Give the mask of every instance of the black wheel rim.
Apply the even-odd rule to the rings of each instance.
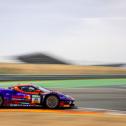
[[[48,108],[56,108],[58,105],[59,101],[57,97],[55,96],[49,96],[46,101],[46,104]]]

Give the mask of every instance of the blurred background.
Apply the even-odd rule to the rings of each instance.
[[[3,74],[69,74],[126,74],[126,60],[125,53],[126,55],[125,45],[126,35],[125,37],[126,27],[126,1],[124,0],[77,0],[49,0],[45,1],[37,0],[10,0],[1,0],[0,3],[0,69],[0,73]]]
[[[33,53],[20,55],[14,56],[8,56],[2,57],[6,59],[1,59],[0,68],[0,74],[40,74],[44,75],[57,74],[66,74],[76,75],[81,74],[79,75],[86,74],[125,74],[126,72],[126,70],[125,63],[109,63],[109,62],[105,64],[92,64],[92,65],[88,63],[85,65],[74,63],[77,61],[75,56],[75,62],[70,60],[67,60],[57,56],[55,56],[52,54],[40,52],[38,53]],[[88,57],[88,54],[87,55]]]
[[[126,106],[124,101],[126,101],[125,97],[126,77],[126,34],[126,0],[17,0],[0,0],[0,81],[1,79],[0,86],[6,87],[18,83],[35,83],[38,85],[58,89],[69,94],[74,96],[77,100],[77,105],[83,107],[104,108],[125,110]],[[88,92],[87,88],[91,88]]]

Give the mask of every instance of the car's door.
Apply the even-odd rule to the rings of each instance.
[[[34,106],[35,105],[40,105],[41,103],[41,97],[40,93],[36,87],[30,86],[21,86],[19,87],[22,92],[25,92],[23,93],[30,96],[30,100],[29,103]]]

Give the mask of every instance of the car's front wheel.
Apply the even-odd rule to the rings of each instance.
[[[45,102],[45,106],[50,109],[54,109],[58,107],[59,105],[59,100],[57,96],[53,95],[49,95],[46,99]]]
[[[4,106],[3,105],[3,101],[4,101],[2,96],[0,96],[0,107]]]

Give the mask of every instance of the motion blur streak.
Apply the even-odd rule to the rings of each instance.
[[[73,115],[81,115],[90,114],[88,115],[92,114],[90,115],[99,114],[103,114],[103,112],[98,111],[100,112],[92,111],[84,111],[70,110],[50,110],[36,109],[1,109],[0,112],[28,112],[43,113],[58,113],[70,115],[72,114]]]

